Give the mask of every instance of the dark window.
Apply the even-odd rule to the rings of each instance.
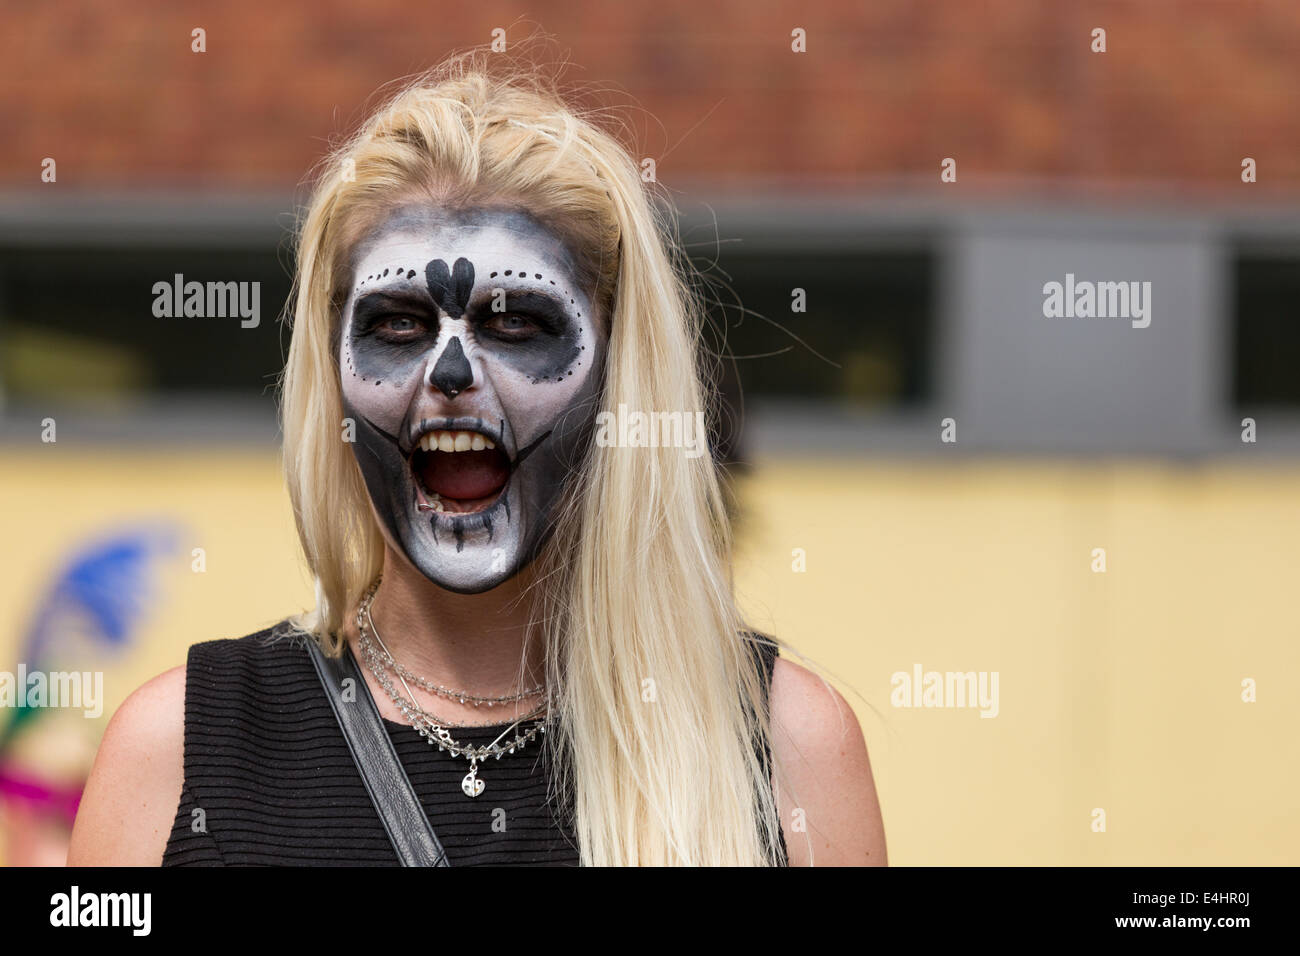
[[[747,400],[815,401],[858,406],[898,407],[919,404],[931,395],[933,263],[930,254],[913,252],[753,253],[725,247],[714,274],[713,300],[711,336],[715,346],[725,338],[725,351],[735,356],[734,369]],[[805,290],[805,312],[792,311],[795,288]]]
[[[1297,319],[1297,305],[1300,301],[1300,253],[1289,255],[1267,254],[1241,254],[1235,261],[1234,320],[1235,344],[1233,396],[1236,406],[1263,406],[1300,407],[1300,371],[1296,368],[1300,355],[1300,323]]]
[[[144,249],[62,248],[51,249],[11,248],[0,250],[0,336],[4,344],[0,373],[8,398],[27,401],[51,397],[92,401],[117,397],[131,398],[150,392],[227,394],[254,397],[269,393],[283,364],[282,333],[278,320],[289,294],[290,276],[275,249]],[[260,282],[258,326],[243,328],[237,314],[226,317],[154,317],[154,283],[171,283],[178,272],[186,282]]]

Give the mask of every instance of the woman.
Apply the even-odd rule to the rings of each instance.
[[[459,58],[400,92],[334,155],[319,180],[300,236],[293,335],[283,382],[284,456],[289,492],[318,597],[314,611],[257,635],[194,646],[186,663],[139,688],[110,721],[79,813],[70,864],[394,863],[398,860],[308,650],[312,640],[338,662],[358,660],[367,690],[449,864],[884,864],[884,837],[865,745],[852,711],[835,691],[743,627],[730,586],[730,534],[714,460],[676,447],[611,447],[592,438],[597,413],[619,409],[678,412],[688,421],[705,408],[696,341],[700,309],[631,158],[613,137],[568,109],[550,86],[529,76],[495,77],[480,53]]]

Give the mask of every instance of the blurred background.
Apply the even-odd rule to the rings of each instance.
[[[0,705],[0,863],[62,862],[69,823],[99,735],[116,705],[146,678],[184,662],[189,643],[250,633],[311,602],[279,469],[274,387],[289,338],[276,319],[289,293],[294,215],[312,165],[374,105],[377,88],[504,31],[509,50],[540,26],[596,103],[622,104],[632,154],[654,159],[657,178],[681,210],[683,242],[713,285],[715,342],[726,347],[739,520],[738,588],[754,623],[820,664],[857,707],[872,756],[894,864],[1300,864],[1296,601],[1300,554],[1300,124],[1300,7],[1288,0],[879,0],[410,3],[49,2],[0,6],[0,501],[0,671],[103,670],[103,714]],[[1043,317],[1043,285],[1081,280],[1151,282],[1152,323]],[[261,282],[261,322],[153,316],[153,283],[188,280]],[[999,712],[893,706],[891,677],[914,670],[999,674]]]

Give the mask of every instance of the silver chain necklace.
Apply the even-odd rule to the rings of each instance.
[[[489,697],[476,695],[463,691],[454,690],[429,680],[411,671],[399,662],[384,648],[385,657],[384,664],[390,670],[405,681],[411,682],[432,694],[463,704],[472,703],[476,708],[485,704],[490,708],[500,704],[518,703],[541,695],[545,689],[544,683],[516,693]],[[382,579],[382,575],[372,584],[372,589],[376,589]],[[365,612],[369,620],[369,603]],[[373,600],[373,590],[367,593]],[[374,629],[372,619],[370,628]]]
[[[384,657],[394,660],[375,627],[370,615],[370,606],[379,582],[378,578],[367,592],[357,612],[360,649],[372,674],[408,722],[424,737],[429,745],[434,745],[456,757],[464,757],[470,761],[470,771],[462,780],[462,791],[470,798],[478,797],[485,790],[485,781],[478,776],[478,763],[492,757],[498,760],[507,753],[511,754],[537,739],[538,734],[545,733],[550,715],[544,716],[529,729],[519,731],[511,743],[502,743],[502,738],[525,722],[541,715],[546,709],[546,702],[518,719],[488,745],[476,746],[456,741],[440,720],[419,705],[401,673],[395,671],[407,694],[405,699],[384,670]],[[379,647],[369,640],[366,625]]]
[[[461,691],[452,690],[413,673],[389,654],[385,647],[383,663],[385,667],[404,680],[412,683],[433,694],[462,704],[473,703],[476,708],[484,704],[491,708],[499,704],[518,703],[541,695],[544,691],[544,685],[539,685],[533,688],[513,694],[490,697],[477,696]],[[373,631],[373,621],[371,627]]]

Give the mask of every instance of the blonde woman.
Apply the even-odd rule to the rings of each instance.
[[[551,85],[529,74],[497,75],[478,52],[457,58],[398,93],[329,159],[300,230],[293,329],[282,394],[285,474],[303,549],[317,586],[315,609],[265,632],[193,646],[187,663],[140,687],[117,712],[106,733],[73,832],[70,864],[532,864],[659,865],[884,864],[884,836],[867,753],[856,718],[840,695],[743,626],[732,595],[729,527],[713,458],[670,447],[613,447],[593,439],[596,415],[619,408],[695,415],[706,408],[697,341],[699,305],[632,159],[613,136],[567,107]]]

